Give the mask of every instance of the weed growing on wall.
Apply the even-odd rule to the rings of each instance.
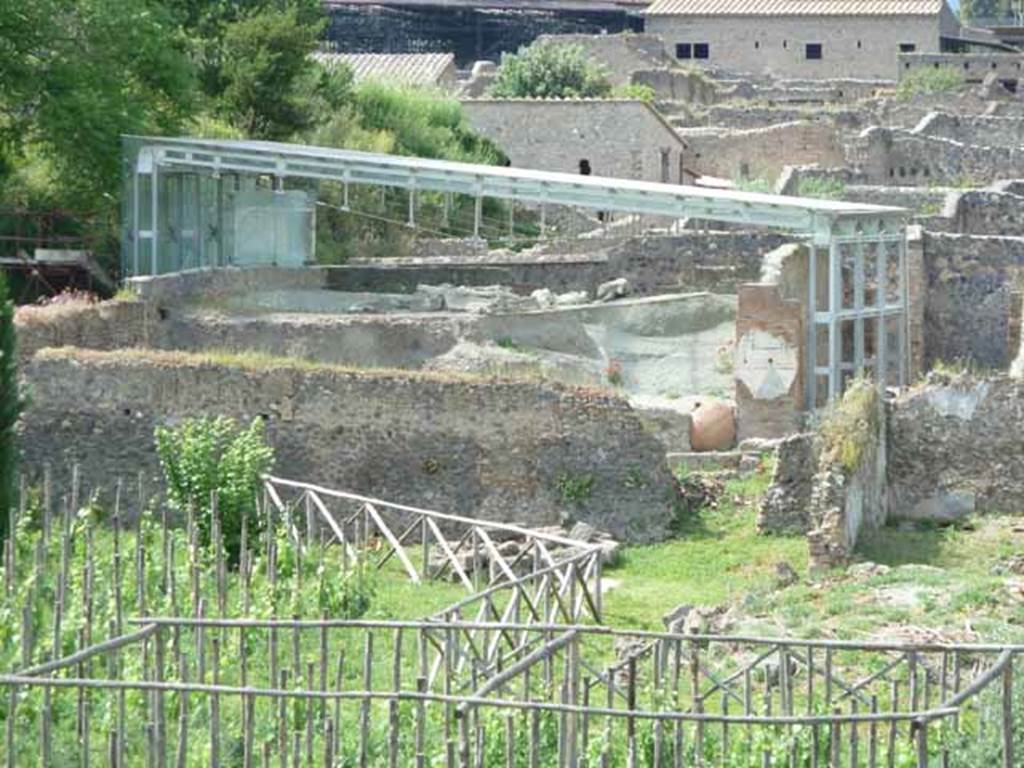
[[[877,387],[872,381],[862,379],[851,382],[842,398],[825,413],[820,426],[819,433],[822,444],[822,455],[831,462],[838,462],[847,471],[854,471],[859,465],[865,449],[873,440],[879,425],[879,395]]]
[[[839,200],[845,195],[845,182],[841,179],[833,177],[805,177],[800,179],[797,188],[797,196],[802,197]]]
[[[261,522],[256,512],[256,499],[260,486],[260,476],[272,467],[273,451],[265,441],[262,419],[256,419],[246,428],[240,429],[233,419],[225,417],[188,419],[176,428],[160,426],[155,431],[156,448],[165,477],[169,501],[180,512],[195,510],[204,545],[211,541],[212,505],[215,495],[226,551],[231,562],[237,564],[241,539],[242,521],[246,518],[250,534],[259,533]]]
[[[909,73],[900,81],[896,91],[897,98],[907,100],[917,95],[955,92],[963,88],[966,82],[962,73],[958,70],[951,67],[940,67],[936,68],[920,68]]]
[[[557,479],[557,486],[563,501],[568,504],[578,504],[584,502],[591,496],[597,479],[591,474],[575,474],[567,472],[562,472]]]

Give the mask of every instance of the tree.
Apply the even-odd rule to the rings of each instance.
[[[224,89],[218,94],[220,114],[255,138],[283,139],[313,126],[322,113],[341,103],[348,94],[349,78],[325,70],[310,59],[310,54],[315,50],[323,21],[306,21],[298,6],[290,6],[284,9],[265,8],[227,26],[223,39],[218,80]]]
[[[182,37],[176,33],[168,12],[156,0],[32,0],[4,17],[2,33],[6,55],[0,74],[0,121],[7,132],[6,153],[9,168],[15,169],[38,153],[45,156],[52,175],[51,191],[64,206],[92,209],[100,208],[105,195],[119,189],[121,133],[172,132],[181,124],[194,107],[194,80]]]
[[[18,381],[14,308],[9,296],[6,277],[0,272],[0,530],[5,538],[9,533],[10,512],[17,503],[16,475],[19,455],[16,440],[16,425],[24,405]]]
[[[604,68],[588,59],[583,48],[577,45],[567,45],[545,42],[538,42],[503,58],[495,83],[491,91],[492,95],[503,98],[599,98],[609,96],[613,90]]]

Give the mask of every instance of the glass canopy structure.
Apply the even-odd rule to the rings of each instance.
[[[416,226],[417,195],[429,192],[473,200],[472,235],[480,236],[485,198],[539,207],[542,236],[547,205],[773,228],[790,233],[809,248],[806,331],[809,362],[806,368],[806,398],[809,405],[838,396],[847,377],[871,373],[880,384],[892,379],[905,383],[907,354],[906,299],[906,211],[899,208],[524,169],[478,165],[273,142],[144,137],[124,137],[123,276],[156,275],[194,268],[264,264],[298,267],[316,262],[316,186],[326,181],[341,187],[341,210],[347,210],[351,193],[368,188],[405,190],[408,202],[407,225]]]

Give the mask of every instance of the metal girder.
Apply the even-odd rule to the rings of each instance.
[[[145,161],[166,170],[230,172],[391,187],[581,207],[603,210],[699,219],[777,228],[809,235],[814,242],[826,245],[834,235],[837,225],[849,221],[840,234],[858,237],[863,232],[878,231],[878,227],[900,229],[905,210],[898,208],[630,180],[461,163],[270,142],[129,137],[149,155]]]

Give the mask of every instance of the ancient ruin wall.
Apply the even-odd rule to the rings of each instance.
[[[847,145],[848,161],[860,171],[868,184],[897,184],[903,186],[926,186],[938,183],[963,183],[965,179],[975,183],[988,183],[1000,178],[1024,176],[1024,149],[1013,146],[982,146],[919,133],[913,130],[873,127],[866,130],[854,141]]]
[[[824,167],[842,166],[845,161],[837,130],[831,122],[802,121],[749,130],[725,130],[721,128],[682,129],[680,133],[688,143],[694,169],[702,174],[729,179],[740,178],[762,178],[773,180],[779,176],[785,166],[814,163]]]
[[[38,474],[44,462],[52,462],[59,481],[76,461],[91,484],[111,489],[118,477],[159,474],[152,433],[157,424],[200,415],[228,415],[245,422],[262,416],[277,454],[276,470],[284,475],[414,505],[489,519],[540,525],[578,518],[630,540],[649,541],[665,535],[670,520],[674,483],[665,465],[664,450],[622,398],[600,391],[586,391],[533,382],[490,381],[415,374],[350,372],[343,369],[285,364],[256,366],[176,353],[125,351],[108,353],[63,349],[41,351],[23,370],[33,398],[21,426],[26,471]]]
[[[1020,284],[1024,259],[1024,237],[977,236],[927,232],[923,235],[926,294],[924,309],[924,358],[926,369],[938,362],[969,361],[991,368],[1006,368],[1016,356],[1020,345]]]
[[[668,292],[710,291],[717,293],[736,293],[739,284],[758,279],[764,254],[793,239],[782,234],[764,231],[744,232],[694,232],[671,235],[656,235],[593,242],[586,254],[496,254],[443,256],[390,260],[383,262],[351,264],[326,269],[328,286],[336,290],[410,292],[420,283],[438,284],[446,282],[458,285],[507,285],[520,294],[539,288],[547,288],[555,292],[583,290],[592,295],[600,283],[623,276],[629,281],[632,296],[648,296]]]
[[[949,522],[975,510],[986,511],[1019,512],[1024,491],[1024,448],[1019,427],[1024,419],[1024,381],[1007,376],[978,379],[965,376],[952,377],[931,374],[928,382],[900,396],[890,411],[888,469],[890,508],[894,518],[926,519]]]

